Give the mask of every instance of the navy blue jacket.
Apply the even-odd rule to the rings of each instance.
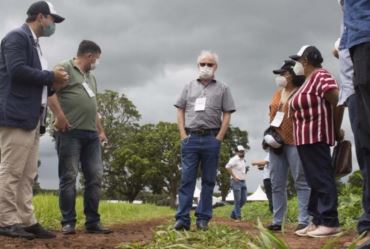
[[[0,61],[0,126],[13,127],[20,128],[26,130],[31,130],[35,129],[40,119],[42,108],[41,103],[43,86],[47,85],[49,90],[54,79],[53,73],[49,71],[41,70],[41,66],[35,42],[33,38],[31,30],[27,24],[23,24],[20,28],[13,30],[6,35],[1,42]]]

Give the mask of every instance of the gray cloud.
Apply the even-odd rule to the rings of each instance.
[[[217,77],[229,85],[234,96],[238,110],[232,117],[232,124],[249,131],[251,149],[247,156],[248,160],[264,157],[264,152],[260,149],[261,135],[268,123],[267,114],[269,101],[275,88],[272,70],[281,66],[284,59],[293,54],[304,44],[314,44],[320,49],[325,59],[324,66],[336,75],[338,71],[337,61],[331,55],[331,49],[339,33],[340,10],[336,1],[258,0],[247,1],[243,0],[226,1],[218,0],[155,0],[124,1],[116,0],[78,0],[74,1],[52,1],[57,11],[67,18],[65,22],[57,25],[57,32],[53,37],[42,39],[41,44],[51,66],[64,59],[72,57],[76,52],[78,44],[82,39],[92,39],[102,46],[102,60],[96,73],[100,90],[111,89],[125,93],[137,106],[142,115],[142,122],[175,121],[175,110],[172,105],[184,84],[196,76],[195,60],[201,49],[212,49],[220,55],[220,63]],[[54,147],[50,140],[42,138],[40,153],[43,162],[40,171],[40,181],[44,187],[57,187],[57,166]],[[4,0],[0,12],[4,24],[0,29],[1,36],[24,21],[26,10],[31,1],[26,0],[18,1]],[[249,191],[254,190],[261,181],[258,171],[251,171],[248,181]],[[344,124],[347,134],[351,134],[347,118]]]

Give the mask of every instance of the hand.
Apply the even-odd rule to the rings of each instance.
[[[339,54],[337,49],[335,48],[333,48],[332,53],[335,58],[339,59]]]
[[[345,133],[343,129],[341,129],[337,132],[336,132],[335,136],[335,140],[339,142],[343,140],[344,140]]]
[[[232,178],[236,181],[240,181],[241,180],[237,177]]]
[[[54,126],[55,127],[57,131],[64,132],[70,128],[71,128],[71,126],[69,122],[65,116],[64,115],[60,115],[55,117]]]
[[[68,74],[64,69],[63,67],[58,66],[56,67],[55,67],[53,71],[54,75],[54,81],[52,87],[55,90],[59,90],[65,87],[69,79],[69,75]]]
[[[189,136],[185,133],[181,134],[180,135],[180,140],[182,141],[188,137]]]
[[[107,138],[105,133],[104,132],[100,132],[99,135],[99,139],[102,144],[107,143],[108,142],[108,138]]]
[[[223,137],[222,137],[219,135],[218,135],[214,138],[222,142],[223,141]]]
[[[258,166],[258,164],[256,160],[252,160],[252,163],[251,161],[252,166]]]

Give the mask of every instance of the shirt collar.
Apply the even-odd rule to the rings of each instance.
[[[30,29],[31,33],[34,40],[37,45],[38,43],[38,39],[36,35],[32,29],[31,27]]]
[[[213,79],[209,82],[212,83],[216,83],[216,81],[217,80]],[[196,80],[200,83],[201,83],[201,79],[199,78]]]
[[[89,77],[90,73],[90,71],[86,72],[86,73],[80,70],[80,68],[76,65],[75,60],[77,58],[73,57],[71,60],[71,63],[74,68],[83,75],[87,77]]]

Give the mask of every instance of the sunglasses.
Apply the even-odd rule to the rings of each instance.
[[[215,65],[212,63],[200,63],[198,64],[202,67],[206,66],[208,67],[212,67]]]

